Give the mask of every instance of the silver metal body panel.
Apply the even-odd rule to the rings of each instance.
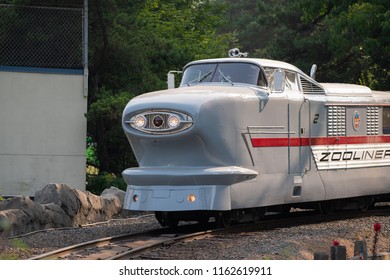
[[[205,185],[177,186],[173,187],[168,185],[154,186],[135,186],[132,185],[128,186],[124,202],[126,209],[141,211],[197,211],[202,210],[206,211],[213,210],[224,211],[232,209],[231,205],[230,186]],[[196,201],[191,202],[186,198],[190,195],[196,196]],[[135,195],[139,197],[139,201],[132,201]]]
[[[251,85],[228,83],[200,83],[173,89],[144,94],[131,100],[123,112],[123,127],[140,167],[124,170],[123,176],[128,185],[124,209],[150,211],[165,211],[226,210],[327,200],[333,199],[390,193],[390,136],[384,135],[382,117],[384,108],[390,105],[390,93],[376,92],[365,87],[341,84],[321,84],[314,81],[294,66],[280,62],[239,58],[235,60],[227,59],[217,59],[194,62],[186,66],[227,61],[258,63],[261,69],[280,67],[283,71],[292,72],[319,88],[323,93],[304,94],[300,89],[275,93],[268,88]],[[158,130],[153,134],[138,130],[128,124],[131,118],[153,110],[157,112],[171,112],[191,116],[191,127],[176,133],[173,128],[168,134]],[[194,203],[187,200],[190,195],[196,195]]]

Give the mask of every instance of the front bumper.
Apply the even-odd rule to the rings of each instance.
[[[154,185],[163,186],[174,186],[205,185],[231,185],[255,178],[258,174],[256,171],[241,167],[235,166],[213,167],[183,167],[174,166],[170,167],[148,167],[130,168],[123,171],[122,175],[128,185],[143,186],[150,186]]]
[[[124,203],[124,209],[140,211],[189,211],[204,210],[217,211],[231,210],[230,186],[215,186],[160,186],[140,186],[128,185]]]
[[[253,170],[241,167],[233,166],[227,166],[223,167],[149,167],[131,168],[127,169],[123,172],[123,176],[128,185],[124,204],[124,208],[129,210],[146,211],[190,211],[203,210],[218,211],[231,210],[231,195],[230,186],[234,184],[252,179],[257,176],[257,172]]]

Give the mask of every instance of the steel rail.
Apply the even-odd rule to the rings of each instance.
[[[228,229],[219,229],[205,230],[194,232],[188,234],[182,233],[170,233],[168,228],[162,228],[145,232],[128,234],[125,234],[93,240],[73,245],[55,250],[29,258],[29,260],[49,260],[68,259],[72,258],[81,259],[98,260],[103,259],[108,260],[123,259],[127,256],[133,255],[139,252],[172,242],[177,242],[181,240],[187,240],[193,238],[210,235],[215,232],[222,231]],[[182,226],[177,228],[179,232],[189,226]],[[93,251],[92,254],[88,254],[88,250]]]
[[[69,255],[74,252],[85,249],[102,246],[112,244],[110,243],[116,242],[127,239],[141,237],[139,236],[144,236],[147,234],[151,235],[156,233],[162,229],[154,230],[139,233],[125,234],[97,239],[96,240],[92,240],[69,246],[55,250],[39,255],[29,258],[29,260],[50,260],[57,259]]]
[[[195,231],[195,229],[199,230],[199,227],[194,227],[190,233],[180,233],[180,231],[187,230],[191,225],[177,227],[173,233],[171,229],[163,228],[139,233],[125,234],[93,240],[63,248],[30,258],[29,260],[40,260],[65,259],[75,253],[78,253],[77,259],[81,259],[98,260],[102,259],[109,260],[122,260],[129,259],[154,248],[168,244],[173,244],[180,241],[200,239],[215,234],[231,231],[260,230],[268,230],[277,228],[310,223],[319,223],[337,220],[356,218],[381,214],[382,213],[388,214],[390,207],[387,206],[383,207],[376,207],[372,210],[363,212],[359,211],[343,211],[332,214],[320,214],[314,211],[304,211],[292,212],[287,216],[276,214],[264,216],[264,219],[250,224],[240,224],[227,228],[223,228]],[[98,252],[93,252],[93,254],[88,254],[88,250],[101,250]],[[109,248],[102,248],[105,246]]]
[[[116,255],[109,258],[107,259],[110,260],[122,260],[129,259],[130,256],[133,256],[145,251],[167,243],[168,241],[174,243],[179,241],[183,241],[192,239],[196,239],[196,237],[203,237],[203,238],[213,233],[219,232],[221,231],[230,230],[228,229],[224,229],[223,228],[219,229],[209,230],[187,234],[180,236],[169,238],[165,240],[158,241],[151,244],[150,244],[136,248],[130,250]]]

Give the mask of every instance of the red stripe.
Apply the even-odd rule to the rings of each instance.
[[[253,147],[285,147],[290,146],[294,147],[305,146],[328,145],[357,144],[371,144],[390,143],[390,136],[361,136],[345,137],[341,136],[339,137],[327,137],[305,138],[253,138],[251,139]]]

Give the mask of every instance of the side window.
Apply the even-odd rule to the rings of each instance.
[[[291,71],[272,68],[265,68],[265,73],[266,77],[268,80],[269,86],[270,88],[274,88],[275,78],[275,73],[278,72],[282,71],[283,72],[284,80],[284,87],[282,91],[288,91],[299,92],[300,90],[297,75],[296,73]]]
[[[264,73],[268,82],[270,80],[270,78],[275,70],[276,69],[270,68],[264,68]]]
[[[283,70],[279,69],[275,69],[269,77],[269,87],[273,93],[280,93],[284,92],[285,88],[285,73]]]
[[[383,134],[390,134],[390,107],[383,107]]]
[[[299,91],[299,85],[298,87],[297,77],[296,73],[288,71],[285,71],[285,90],[292,91]]]
[[[263,87],[267,87],[267,79],[262,71],[260,71],[259,74],[257,85]]]

